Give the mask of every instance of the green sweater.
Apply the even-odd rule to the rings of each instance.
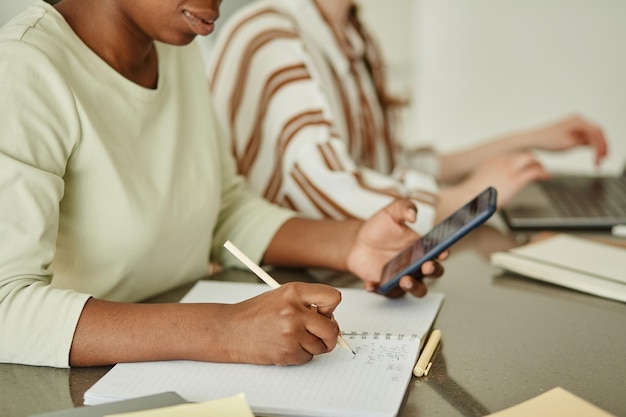
[[[206,275],[209,258],[225,264],[238,262],[221,247],[227,238],[258,262],[274,234],[292,213],[271,205],[245,191],[243,181],[235,174],[234,162],[215,128],[201,56],[196,44],[180,47],[158,44],[159,78],[157,89],[147,89],[135,84],[112,69],[82,42],[55,9],[42,0],[0,29],[0,330],[0,361],[64,367],[68,366],[69,351],[78,318],[88,297],[135,302]]]

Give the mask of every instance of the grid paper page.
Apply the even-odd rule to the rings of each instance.
[[[141,396],[164,391],[175,391],[189,401],[203,401],[230,396],[243,392],[255,414],[299,416],[395,416],[403,399],[419,350],[422,333],[420,327],[428,329],[434,320],[442,299],[441,294],[433,294],[423,299],[407,298],[398,302],[360,290],[343,290],[342,304],[345,308],[339,323],[348,330],[346,338],[357,353],[356,357],[339,347],[327,354],[316,356],[310,363],[289,367],[207,363],[182,361],[119,364],[85,393],[85,403],[91,404],[118,399]],[[202,282],[184,298],[185,302],[207,301],[234,302],[247,298],[266,290],[264,285],[233,283]],[[407,314],[409,318],[397,317],[403,332],[388,332],[384,327],[394,324],[393,315]],[[360,325],[367,321],[368,316],[381,328],[346,327],[346,325]],[[415,323],[412,330],[405,321]]]

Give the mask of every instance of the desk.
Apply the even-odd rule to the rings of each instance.
[[[542,393],[556,386],[560,386],[618,416],[626,416],[626,400],[623,395],[626,381],[626,305],[520,277],[505,274],[490,265],[488,256],[491,252],[516,246],[520,241],[514,236],[501,233],[498,228],[488,225],[477,229],[456,245],[446,264],[445,276],[429,285],[431,290],[445,293],[445,301],[435,325],[443,332],[442,344],[435,355],[431,373],[427,377],[411,380],[399,417],[482,416],[506,408]],[[0,364],[0,417],[19,417],[81,405],[83,393],[107,371],[109,367],[60,369]],[[271,273],[280,281],[295,280],[316,281],[321,273],[287,270],[277,270]],[[254,281],[255,277],[246,271],[237,270],[220,273],[216,279]],[[328,274],[329,283],[339,286],[360,286],[359,282],[350,276]],[[177,301],[190,287],[176,290],[150,301]]]

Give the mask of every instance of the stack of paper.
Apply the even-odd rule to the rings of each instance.
[[[619,301],[626,302],[626,249],[619,247],[564,234],[558,234],[551,237],[504,252],[498,252],[491,255],[491,264],[515,273],[598,296]]]

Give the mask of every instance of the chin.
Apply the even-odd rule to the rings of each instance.
[[[157,40],[161,41],[160,42],[172,45],[179,46],[184,46],[190,44],[197,36],[195,33],[193,34],[178,34],[174,36],[167,36]]]

